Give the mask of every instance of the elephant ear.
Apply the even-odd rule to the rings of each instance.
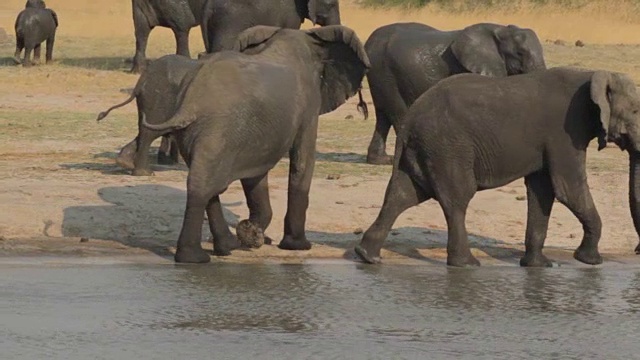
[[[314,25],[316,24],[317,16],[317,1],[319,0],[309,0],[308,3],[308,17],[310,20]]]
[[[59,26],[58,17],[55,11],[51,9],[47,9],[51,14],[55,23],[56,27],[58,27]]]
[[[315,45],[319,48],[318,52],[321,58],[322,65],[321,76],[321,106],[320,115],[334,110],[352,96],[360,89],[363,78],[370,66],[370,62],[361,42],[353,30],[341,25],[331,25],[306,31],[314,40]]]
[[[282,29],[278,27],[258,25],[245,30],[238,35],[236,41],[234,45],[233,50],[239,52],[244,52],[248,49],[255,48],[265,43],[275,35],[275,34]]]
[[[476,24],[463,29],[452,43],[450,47],[456,58],[465,69],[471,72],[487,76],[502,77],[507,76],[506,66],[503,58],[499,52],[496,42],[496,37],[503,27],[499,27],[489,24]]]
[[[611,91],[610,85],[612,78],[610,73],[603,71],[597,71],[591,76],[590,93],[592,101],[599,107],[601,128],[598,135],[598,151],[606,147],[607,141],[607,135],[609,130],[611,119],[610,90]]]

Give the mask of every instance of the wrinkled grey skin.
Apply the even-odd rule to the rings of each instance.
[[[640,219],[637,208],[639,183],[640,117],[640,103],[634,82],[626,75],[601,71],[587,71],[568,68],[555,68],[518,76],[494,78],[472,74],[461,74],[442,81],[419,97],[407,112],[405,123],[398,136],[392,175],[385,194],[384,203],[376,220],[364,234],[355,252],[367,263],[380,262],[380,250],[394,221],[404,210],[430,199],[437,199],[445,215],[448,229],[447,264],[454,266],[480,265],[470,252],[465,221],[467,206],[477,191],[499,187],[524,177],[527,190],[528,212],[525,239],[526,252],[520,262],[521,266],[551,266],[552,262],[542,253],[552,207],[555,199],[567,206],[582,224],[584,231],[582,242],[574,253],[574,259],[587,264],[598,264],[602,262],[598,249],[601,232],[601,220],[591,196],[586,175],[586,149],[591,139],[598,138],[599,150],[611,142],[632,152],[630,176],[632,180],[630,194],[632,215],[636,224]]]
[[[138,134],[135,139],[123,147],[116,159],[116,163],[126,169],[132,169],[132,176],[147,176],[153,174],[148,163],[148,154],[151,143],[159,137],[163,135],[163,140],[158,153],[158,164],[175,164],[178,160],[178,152],[177,148],[170,139],[170,131],[155,131],[142,126],[143,115],[149,123],[156,124],[163,123],[172,116],[176,109],[176,98],[179,92],[181,83],[189,71],[198,67],[200,62],[181,55],[174,54],[161,57],[151,62],[146,70],[140,77],[130,97],[122,103],[118,104],[99,114],[97,121],[102,120],[113,110],[129,103],[135,99],[138,111]]]
[[[546,68],[542,48],[538,38],[532,30],[520,28],[512,25],[506,26],[484,23],[476,24],[461,30],[451,31],[441,31],[427,25],[416,23],[397,23],[378,28],[371,35],[364,46],[373,64],[367,76],[376,113],[376,127],[368,149],[367,162],[371,164],[390,164],[392,159],[386,154],[385,145],[389,130],[392,125],[397,133],[408,108],[421,94],[441,80],[455,74],[468,72],[497,77],[524,73]],[[365,117],[367,116],[366,105],[362,100],[359,107],[365,107]]]
[[[314,23],[322,26],[329,25],[340,25],[339,0],[206,0],[203,10],[202,27],[206,50],[209,53],[232,49],[238,34],[244,30],[256,25],[263,25],[294,29],[299,29],[304,19],[309,19]]]
[[[364,48],[354,32],[344,26],[330,26],[304,31],[262,26],[255,26],[241,33],[233,51],[217,52],[207,59],[202,66],[187,75],[180,94],[178,108],[174,116],[163,125],[144,125],[158,131],[175,130],[181,154],[189,167],[186,210],[175,257],[176,262],[199,263],[210,262],[210,257],[200,246],[202,226],[205,209],[213,237],[215,255],[227,255],[240,245],[238,239],[232,235],[224,218],[219,197],[233,181],[241,179],[251,214],[248,220],[261,230],[266,229],[271,219],[271,209],[268,195],[267,174],[287,152],[290,160],[287,214],[284,223],[284,236],[279,245],[280,249],[307,250],[312,246],[305,236],[306,211],[308,207],[310,186],[314,167],[316,140],[319,115],[332,111],[357,92],[369,64]]]
[[[147,65],[145,54],[149,35],[152,29],[157,26],[169,28],[173,31],[176,41],[176,53],[190,58],[189,41],[189,33],[192,28],[199,25],[202,20],[202,10],[205,0],[132,0],[132,9],[136,43],[136,50],[131,71],[135,73],[141,73]]]
[[[41,43],[46,41],[46,63],[52,62],[53,49],[58,22],[57,14],[51,9],[46,8],[46,3],[42,0],[28,0],[25,5],[25,9],[18,14],[15,24],[16,44],[16,50],[14,56],[14,61],[18,64],[22,63],[24,67],[28,67],[32,65],[31,56],[31,52],[34,51],[34,58],[35,62],[39,62],[41,57]],[[20,54],[24,48],[24,58],[20,61]]]

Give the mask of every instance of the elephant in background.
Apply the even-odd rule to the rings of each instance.
[[[600,150],[610,141],[630,152],[630,209],[635,224],[639,224],[640,180],[640,103],[634,82],[627,75],[602,71],[589,71],[570,68],[554,68],[511,77],[495,78],[472,74],[461,74],[443,80],[419,97],[409,109],[397,139],[392,175],[385,194],[384,203],[376,220],[364,234],[355,251],[364,262],[373,263],[380,262],[380,250],[394,221],[404,210],[430,199],[437,199],[444,213],[448,226],[447,264],[453,266],[480,265],[470,252],[465,222],[466,207],[477,191],[500,187],[524,176],[526,186],[528,210],[525,239],[525,253],[520,262],[521,266],[551,266],[552,262],[542,252],[547,232],[551,210],[555,199],[570,209],[583,226],[584,234],[581,244],[574,253],[574,259],[587,264],[599,264],[603,260],[598,250],[602,224],[587,183],[586,164],[586,150],[591,140],[597,137]]]
[[[371,68],[367,75],[376,115],[376,125],[367,153],[367,162],[371,164],[391,164],[392,158],[386,154],[385,143],[391,126],[398,132],[407,109],[421,94],[441,80],[451,75],[468,72],[497,77],[520,74],[546,68],[541,44],[534,31],[511,25],[506,26],[481,22],[456,31],[441,31],[421,23],[396,23],[376,29],[366,42],[365,48],[372,63]],[[359,105],[367,118],[366,104],[361,100]]]
[[[176,108],[176,98],[179,92],[181,83],[189,71],[201,65],[200,60],[193,60],[185,56],[172,54],[164,56],[151,62],[145,72],[140,76],[130,97],[122,103],[115,105],[98,115],[97,121],[104,119],[113,110],[123,106],[136,99],[138,114],[138,134],[136,138],[123,147],[116,159],[116,163],[126,169],[132,169],[132,175],[137,176],[153,175],[148,162],[148,154],[151,143],[159,137],[163,137],[158,156],[158,164],[175,164],[178,160],[178,151],[175,143],[171,140],[170,131],[154,131],[142,126],[143,116],[149,123],[156,124],[163,123],[172,116]]]
[[[148,38],[152,29],[157,26],[170,28],[173,32],[176,40],[176,53],[190,58],[189,41],[189,33],[192,27],[200,25],[202,18],[202,11],[205,0],[132,0],[132,9],[136,43],[136,51],[133,60],[133,66],[130,72],[139,73],[143,72],[147,64],[145,55],[147,46]]]
[[[28,0],[25,5],[25,9],[18,14],[15,24],[16,44],[16,50],[14,56],[14,61],[18,64],[22,63],[23,67],[28,67],[32,65],[31,58],[31,52],[34,51],[34,58],[35,62],[39,62],[41,57],[41,43],[46,41],[46,63],[52,62],[53,49],[58,22],[58,16],[54,10],[47,8],[44,0]],[[20,61],[20,54],[24,48],[24,58]]]
[[[207,53],[211,53],[232,48],[239,33],[255,25],[273,26],[282,28],[299,29],[305,18],[311,20],[313,24],[324,25],[340,25],[339,0],[333,0],[206,0],[203,10],[202,25],[202,30]]]
[[[210,261],[210,256],[201,248],[202,224],[206,210],[216,255],[227,255],[240,244],[230,231],[224,218],[219,196],[234,180],[241,180],[250,210],[249,222],[263,232],[272,220],[267,181],[268,173],[287,152],[290,160],[287,212],[284,223],[284,236],[278,247],[289,250],[306,250],[312,247],[305,234],[306,213],[314,166],[318,121],[319,115],[332,111],[356,93],[370,63],[362,45],[354,31],[346,27],[333,25],[304,31],[264,26],[253,27],[239,34],[234,50],[214,53],[199,67],[189,72],[182,86],[175,115],[164,124],[158,125],[143,124],[156,131],[175,131],[181,154],[189,167],[186,209],[175,256],[176,262],[203,263]]]

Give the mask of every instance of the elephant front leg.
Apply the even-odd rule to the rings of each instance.
[[[284,237],[277,247],[287,250],[310,250],[311,244],[306,238],[305,232],[306,214],[309,202],[309,192],[312,179],[315,162],[315,153],[318,121],[317,117],[302,133],[294,143],[289,153],[290,161],[287,211],[284,222]]]
[[[189,30],[183,31],[178,30],[174,30],[174,34],[176,42],[176,54],[185,56],[190,58],[189,39]]]
[[[264,234],[270,223],[272,218],[272,210],[270,202],[268,186],[268,173],[258,177],[241,180],[249,211],[249,219],[241,221],[236,228],[236,232],[239,240],[243,246],[257,248],[264,244],[270,245],[273,241]]]
[[[16,42],[16,48],[13,59],[16,64],[17,65],[21,64],[22,60],[20,59],[20,55],[22,51],[24,48],[24,42],[22,38],[18,36],[17,35]]]
[[[174,257],[175,261],[179,263],[206,263],[211,261],[209,254],[203,250],[201,245],[202,229],[202,224],[204,220],[204,216],[205,208],[208,202],[194,192],[188,192],[187,201],[183,223],[176,249],[176,253]]]
[[[133,65],[131,71],[133,73],[142,73],[146,67],[146,51],[148,39],[152,28],[149,25],[146,19],[143,14],[139,14],[139,11],[134,11],[134,20],[136,44],[136,51],[133,60]]]
[[[541,171],[525,177],[525,184],[527,188],[527,201],[528,209],[525,242],[525,253],[520,261],[520,265],[526,267],[551,267],[553,264],[542,252],[547,234],[549,219],[555,197],[550,177],[547,171]]]
[[[24,56],[22,63],[23,67],[30,67],[32,66],[31,57],[31,53],[33,49],[33,47],[25,47]]]

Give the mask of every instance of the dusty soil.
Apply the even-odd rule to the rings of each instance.
[[[24,69],[10,65],[11,45],[0,46],[0,175],[0,256],[46,255],[95,257],[106,256],[170,260],[180,228],[185,202],[186,167],[155,166],[154,177],[132,177],[113,163],[119,148],[136,135],[134,103],[120,110],[98,125],[94,120],[99,112],[128,97],[120,90],[134,86],[137,76],[123,72],[128,66],[124,60],[131,56],[133,38],[116,31],[113,39],[91,34],[84,37],[70,30],[61,30],[55,65]],[[377,216],[390,173],[390,166],[371,166],[364,163],[366,149],[374,124],[373,120],[364,121],[356,111],[355,98],[321,119],[316,170],[307,220],[308,238],[315,244],[309,252],[286,252],[269,245],[252,251],[237,251],[230,257],[214,261],[260,261],[297,262],[313,259],[351,259],[353,246]],[[476,255],[486,263],[515,264],[522,252],[526,217],[525,191],[522,179],[502,188],[477,193],[468,211],[467,226]],[[630,219],[627,196],[627,155],[610,146],[599,153],[594,147],[589,150],[588,171],[591,190],[604,224],[601,249],[609,259],[631,256],[638,240]],[[387,262],[441,263],[445,256],[446,224],[437,202],[429,201],[402,214],[389,237],[382,255]],[[624,71],[640,81],[635,61],[640,53],[640,47],[632,45],[590,45],[580,48],[552,44],[547,38],[545,49],[549,65],[574,65]],[[582,237],[581,225],[565,207],[557,203],[553,210],[547,241],[549,254],[571,264],[570,254]],[[274,219],[266,234],[278,241],[282,234],[287,184],[285,159],[272,172],[270,180]],[[226,218],[232,227],[248,215],[240,184],[235,182],[222,196]],[[375,28],[348,6],[343,14],[353,28]],[[172,39],[162,32],[163,43],[150,46],[150,57],[172,51]],[[121,15],[127,8],[119,2],[104,18]],[[7,27],[8,12],[0,4],[0,25]],[[203,222],[203,241],[208,241],[208,226]],[[191,51],[201,51],[196,35]],[[393,16],[385,22],[398,21]]]

